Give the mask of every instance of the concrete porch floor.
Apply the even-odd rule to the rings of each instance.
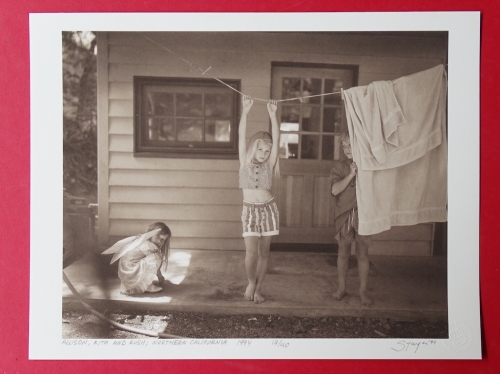
[[[285,252],[271,252],[268,272],[263,285],[263,292],[266,302],[259,304],[244,300],[243,294],[247,284],[244,265],[245,252],[239,251],[188,250],[172,250],[163,291],[133,296],[122,295],[119,291],[120,282],[117,276],[117,266],[109,266],[110,256],[88,255],[67,267],[64,271],[77,290],[87,302],[98,310],[113,310],[153,312],[168,311],[198,312],[220,314],[277,314],[285,316],[317,317],[332,316],[347,316],[409,320],[425,318],[432,320],[447,320],[447,294],[446,257],[370,256],[369,296],[375,301],[372,306],[361,306],[357,291],[359,286],[356,258],[352,256],[349,265],[347,284],[347,294],[340,302],[330,298],[337,285],[336,254]],[[63,281],[63,308],[67,310],[83,308]]]

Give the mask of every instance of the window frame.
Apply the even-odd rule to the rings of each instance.
[[[161,86],[198,87],[196,88],[224,87],[220,82],[210,78],[159,77],[155,76],[133,76],[133,97],[134,101],[133,126],[133,151],[134,157],[180,158],[215,159],[238,159],[238,134],[237,127],[240,114],[239,111],[240,106],[239,93],[233,90],[227,89],[231,91],[233,101],[232,106],[231,127],[229,144],[225,141],[223,147],[217,145],[217,142],[210,143],[206,142],[199,146],[192,146],[193,142],[183,141],[177,141],[169,146],[163,145],[158,146],[145,144],[145,140],[143,134],[144,119],[146,115],[143,102],[145,93],[145,88],[156,85]],[[220,79],[222,81],[240,92],[241,81],[234,79]]]

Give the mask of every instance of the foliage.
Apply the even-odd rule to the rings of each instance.
[[[96,56],[95,51],[96,39],[94,34],[90,32],[63,32],[62,36],[63,66],[63,158],[64,188],[71,194],[89,198],[92,202],[96,202],[97,190],[97,89]]]

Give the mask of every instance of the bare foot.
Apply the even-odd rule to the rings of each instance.
[[[246,289],[244,296],[246,300],[250,301],[254,300],[255,284],[253,284],[249,283]]]
[[[162,291],[162,287],[159,287],[153,284],[152,284],[150,285],[149,285],[147,289],[146,288],[145,292],[149,292],[153,293]]]
[[[259,293],[261,292],[255,292],[254,297],[254,303],[255,303],[259,304],[264,302],[265,300],[265,298]]]
[[[360,292],[361,304],[364,305],[368,305],[366,306],[373,304],[373,301],[367,296],[366,292]]]
[[[338,289],[336,292],[331,295],[334,300],[341,300],[344,296],[346,294],[345,290],[341,289]]]

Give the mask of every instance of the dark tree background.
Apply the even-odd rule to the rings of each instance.
[[[62,32],[63,70],[63,156],[64,188],[72,195],[88,198],[93,203],[97,203],[97,86],[96,63],[96,38],[93,32]]]

